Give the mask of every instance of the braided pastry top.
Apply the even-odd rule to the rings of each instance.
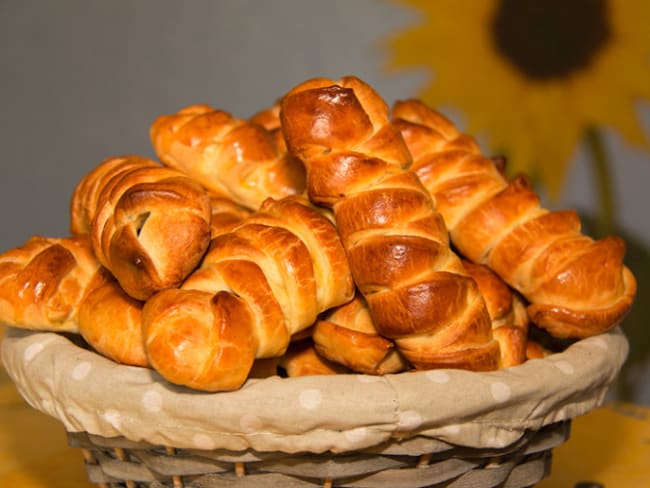
[[[208,247],[211,235],[211,204],[209,194],[196,182],[179,171],[161,166],[153,161],[137,156],[125,156],[105,160],[79,182],[72,197],[71,208],[71,229],[73,233],[90,233],[93,249],[98,259],[117,279],[124,290],[131,296],[143,301],[158,290],[179,286],[184,278],[197,266]]]
[[[21,246],[5,252],[0,256],[0,322],[22,328],[44,330],[78,332],[78,315],[80,305],[88,294],[105,282],[109,276],[102,267],[93,254],[88,236],[84,235],[70,238],[51,238],[34,236]]]
[[[387,105],[372,88],[357,78],[347,77],[337,82],[325,79],[310,80],[291,90],[283,99],[281,121],[289,151],[306,165],[308,195],[312,201],[332,207],[356,284],[366,299],[379,334],[394,339],[400,351],[414,366],[422,368],[453,367],[482,370],[497,368],[498,345],[492,338],[490,321],[485,304],[474,281],[466,275],[459,258],[450,250],[447,231],[430,195],[413,172],[407,170],[410,154],[398,130],[389,123]]]
[[[134,299],[125,293],[116,280],[110,279],[105,283],[91,291],[82,302],[79,308],[78,319],[79,332],[84,339],[94,350],[118,363],[143,367],[149,367],[143,341],[141,316],[143,303]]]
[[[207,105],[191,105],[174,114],[161,116],[154,121],[150,131],[151,140],[158,156],[164,164],[182,171],[199,182],[213,194],[226,197],[247,208],[256,210],[268,196],[277,199],[302,192],[304,188],[304,167],[292,158],[286,158],[286,152],[279,146],[277,137],[261,125],[236,118],[224,111],[214,109]]]
[[[517,177],[509,182],[491,160],[484,156],[472,138],[459,132],[450,121],[418,100],[396,102],[393,111],[394,123],[401,131],[414,159],[413,169],[433,195],[449,229],[452,241],[462,255],[477,263],[486,264],[529,301],[528,312],[532,321],[559,338],[580,338],[604,332],[620,323],[630,309],[636,293],[636,281],[630,270],[623,263],[625,245],[622,239],[612,236],[596,241],[581,233],[581,221],[575,211],[550,211],[542,207],[538,196],[524,177]]]
[[[277,357],[284,354],[293,335],[309,327],[321,312],[349,301],[355,291],[344,251],[334,225],[320,212],[308,205],[307,201],[299,197],[288,197],[280,200],[267,199],[258,211],[244,220],[231,231],[220,234],[214,239],[201,265],[183,284],[182,288],[159,292],[146,302],[143,313],[143,327],[147,354],[153,366],[169,381],[199,389],[212,391],[238,388],[245,381],[256,358]]]
[[[328,311],[314,326],[312,336],[315,349],[321,356],[339,365],[343,365],[353,371],[368,374],[381,375],[401,372],[409,368],[408,363],[395,348],[394,342],[378,334],[365,300],[361,294],[357,294],[352,301]]]

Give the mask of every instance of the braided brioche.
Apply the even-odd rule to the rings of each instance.
[[[300,340],[292,341],[283,355],[279,357],[256,359],[249,375],[250,378],[265,378],[278,375],[285,377],[292,377],[322,375],[342,374],[346,374],[351,371],[340,364],[328,360],[317,352],[313,341],[308,337]]]
[[[331,361],[318,354],[313,341],[308,338],[297,341],[291,343],[285,354],[278,359],[278,369],[288,377],[341,374],[345,374],[350,372],[348,369],[341,365]]]
[[[250,211],[238,205],[228,198],[223,197],[211,196],[210,200],[211,204],[211,238],[215,238],[218,234],[230,231],[240,222],[252,213]]]
[[[86,342],[97,352],[119,363],[128,365],[145,367],[149,366],[144,346],[141,320],[143,304],[126,294],[115,280],[111,279],[88,294],[79,307],[78,324],[79,332]]]
[[[362,295],[357,295],[352,301],[328,311],[324,317],[315,324],[313,331],[313,339],[316,349],[320,355],[338,364],[344,365],[354,371],[369,374],[385,374],[403,371],[410,367],[408,363],[395,348],[393,342],[379,335],[373,322],[367,305]],[[525,304],[519,295],[511,290],[497,275],[486,266],[462,260],[462,264],[468,275],[474,279],[485,302],[491,320],[493,336],[499,344],[500,354],[498,364],[499,369],[507,368],[523,363],[526,359],[528,320]]]
[[[463,259],[463,265],[468,274],[476,281],[479,290],[484,298],[492,323],[492,332],[500,347],[499,369],[511,367],[523,363],[526,358],[525,353],[527,340],[529,319],[523,299],[492,271],[486,266],[473,263]]]
[[[527,342],[526,347],[525,356],[526,354],[526,360],[537,359],[542,359],[552,354],[552,351],[547,348],[538,341],[529,339]]]
[[[291,195],[302,193],[304,186],[304,167],[293,159],[285,157],[286,153],[277,145],[278,138],[259,124],[235,118],[228,113],[205,105],[191,105],[174,114],[160,116],[153,123],[150,130],[151,142],[162,163],[184,172],[199,182],[213,194],[226,197],[247,208],[256,210],[267,197],[278,199]]]
[[[377,330],[383,336],[394,339],[401,353],[417,368],[454,367],[477,370],[495,370],[498,360],[498,344],[492,337],[491,325],[485,304],[474,281],[466,275],[459,258],[450,250],[447,231],[430,195],[413,172],[407,171],[411,157],[400,133],[388,120],[388,107],[373,89],[356,77],[347,77],[337,82],[325,79],[310,80],[294,88],[283,98],[281,116],[282,127],[289,151],[304,163],[307,171],[307,188],[311,201],[332,208],[356,284],[368,303]]]
[[[408,369],[409,365],[395,347],[394,342],[379,335],[373,322],[367,305],[362,295],[357,294],[353,300],[330,311],[314,325],[313,336],[314,346],[319,355],[333,362],[344,366],[355,372],[378,375],[401,372]]]
[[[124,290],[135,299],[144,300],[159,290],[180,285],[183,279],[197,266],[208,247],[211,235],[211,208],[209,195],[198,183],[174,169],[162,167],[153,161],[137,156],[125,156],[105,160],[79,182],[72,197],[71,208],[71,229],[73,233],[90,233],[93,250],[99,260],[117,279]]]
[[[612,236],[596,241],[581,233],[579,216],[573,211],[550,211],[541,207],[539,198],[523,176],[508,181],[490,159],[484,157],[474,139],[459,132],[448,119],[416,99],[396,103],[393,109],[393,121],[402,133],[414,159],[412,168],[433,195],[449,229],[452,241],[461,254],[474,262],[486,264],[529,301],[528,311],[531,321],[560,338],[581,338],[604,332],[620,323],[631,307],[636,293],[636,279],[623,263],[625,248],[623,240]]]
[[[34,236],[21,246],[5,252],[0,256],[0,322],[20,328],[72,332],[78,332],[78,322],[79,306],[92,290],[102,285],[109,277],[93,254],[88,236],[81,236],[66,238],[53,238]]]
[[[213,241],[200,267],[183,283],[182,288],[161,291],[146,302],[143,311],[143,328],[147,353],[154,368],[169,381],[208,391],[237,389],[245,381],[256,358],[277,357],[285,353],[292,336],[311,326],[321,312],[349,301],[353,297],[354,287],[344,251],[335,228],[325,215],[308,205],[307,201],[299,197],[288,197],[281,200],[267,199],[259,210],[229,232],[218,235]]]
[[[78,317],[79,332],[88,344],[101,354],[119,363],[144,367],[150,366],[146,354],[142,329],[142,314],[143,302],[136,300],[128,295],[115,280],[111,279],[88,294],[80,305]],[[211,227],[213,236],[229,231],[250,213],[241,208],[228,199],[217,197],[211,197]]]
[[[262,110],[253,115],[249,120],[252,123],[257,124],[263,127],[273,135],[281,151],[286,153],[286,145],[282,131],[280,116],[281,106],[281,102],[279,101],[272,106]]]

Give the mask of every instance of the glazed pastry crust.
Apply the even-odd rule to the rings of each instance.
[[[73,233],[89,231],[93,250],[99,261],[115,276],[122,287],[129,295],[138,300],[145,300],[157,291],[178,286],[199,263],[207,249],[211,238],[211,207],[209,194],[195,181],[175,170],[163,167],[151,160],[137,156],[131,155],[106,159],[79,182],[71,199],[71,229]]]
[[[101,286],[89,293],[80,306],[78,322],[80,334],[91,347],[101,354],[121,364],[144,367],[148,367],[149,363],[145,352],[142,328],[142,311],[143,303],[132,298],[126,294],[115,280],[111,279]]]
[[[286,157],[281,137],[257,123],[236,118],[224,111],[215,109],[207,105],[191,105],[174,114],[160,116],[153,123],[150,130],[151,141],[158,157],[165,165],[178,169],[194,179],[215,195],[225,197],[250,210],[257,210],[265,199],[269,197],[276,199],[302,193],[304,189],[304,169],[298,161]]]
[[[414,173],[407,170],[411,157],[400,133],[388,120],[388,107],[373,89],[356,77],[346,77],[337,82],[323,78],[310,80],[295,87],[282,99],[281,122],[289,152],[302,161],[307,171],[307,190],[311,201],[332,208],[356,284],[368,303],[378,333],[395,341],[400,353],[417,368],[452,367],[479,370],[495,369],[498,361],[498,344],[492,337],[490,321],[485,304],[474,281],[467,276],[458,257],[450,250],[447,231],[430,195]]]
[[[489,266],[507,283],[522,294],[530,303],[528,311],[531,321],[559,338],[581,338],[602,333],[618,325],[629,311],[636,295],[636,280],[624,263],[625,244],[619,237],[612,236],[596,241],[581,233],[579,217],[572,211],[550,211],[542,207],[538,196],[524,176],[508,180],[494,163],[482,154],[476,142],[470,137],[460,133],[448,119],[418,100],[398,101],[393,108],[393,122],[400,130],[413,156],[413,169],[435,197],[456,248],[471,261]]]
[[[78,320],[79,308],[86,296],[109,279],[109,275],[93,254],[90,242],[87,234],[69,238],[54,238],[34,236],[22,245],[0,255],[0,322],[17,327],[30,329],[72,332],[78,332]]]
[[[335,227],[328,218],[301,197],[287,197],[281,200],[267,199],[259,210],[229,231],[216,236],[199,268],[190,275],[180,289],[163,290],[146,301],[143,312],[143,326],[145,345],[149,361],[162,376],[175,383],[206,391],[218,391],[239,388],[248,377],[255,360],[280,357],[285,354],[292,338],[309,328],[323,311],[349,301],[355,291],[344,250]]]

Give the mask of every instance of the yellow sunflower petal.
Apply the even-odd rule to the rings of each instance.
[[[393,53],[389,66],[393,69],[420,68],[430,73],[430,80],[418,95],[433,106],[452,105],[467,115],[469,133],[486,133],[492,151],[506,151],[511,172],[523,170],[544,182],[551,194],[559,194],[570,163],[586,128],[596,126],[610,127],[618,131],[631,143],[648,146],[648,138],[638,120],[635,103],[641,100],[650,100],[650,30],[645,26],[650,15],[650,3],[643,0],[608,0],[608,18],[612,33],[610,40],[594,57],[589,67],[558,80],[541,82],[525,77],[499,52],[491,38],[490,23],[499,0],[393,0],[421,14],[419,20],[412,28],[397,34],[388,41]]]

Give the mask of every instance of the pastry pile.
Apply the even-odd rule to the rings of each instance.
[[[79,181],[71,198],[70,236],[59,238],[37,236],[0,256],[0,321],[16,327],[80,334],[93,350],[119,363],[152,368],[170,382],[203,391],[237,390],[248,378],[283,375],[362,373],[377,375],[436,368],[459,368],[482,372],[510,367],[552,352],[537,340],[540,331],[550,339],[574,340],[602,333],[618,325],[631,308],[636,292],[636,279],[623,262],[625,243],[616,236],[596,241],[582,233],[576,212],[543,209],[538,196],[524,177],[506,178],[501,159],[484,156],[473,138],[460,132],[449,120],[417,99],[398,101],[391,109],[375,90],[359,78],[349,76],[336,81],[318,77],[295,86],[273,106],[244,121],[205,105],[192,105],[175,114],[160,116],[150,127],[151,140],[160,163],[133,154],[104,160]]]

